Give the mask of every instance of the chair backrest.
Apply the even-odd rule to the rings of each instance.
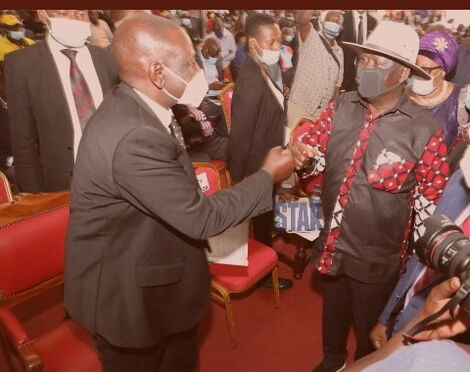
[[[30,205],[25,206],[19,201],[0,210],[2,217],[0,221],[0,307],[19,303],[37,295],[63,282],[65,237],[69,219],[68,193],[54,194],[40,194],[36,195],[38,203],[42,207],[38,210]],[[22,215],[21,210],[26,210],[30,212]],[[44,204],[44,198],[50,201]],[[31,204],[31,198],[26,202]],[[7,216],[11,216],[10,221]]]
[[[227,188],[231,186],[231,181],[230,176],[226,168],[225,162],[217,160],[214,160],[210,162],[196,162],[192,163],[201,189],[206,195],[210,195],[221,189]]]
[[[13,197],[8,179],[7,178],[1,171],[0,173],[0,204],[9,203],[13,202]]]
[[[224,116],[226,121],[227,127],[229,133],[231,132],[232,120],[231,122],[232,112],[232,103],[233,93],[235,85],[235,83],[231,83],[226,85],[222,91],[221,91],[219,99],[221,103]]]

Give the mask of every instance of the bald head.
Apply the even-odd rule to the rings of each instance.
[[[169,66],[172,60],[185,52],[188,53],[188,48],[192,49],[190,40],[184,31],[179,26],[172,22],[161,17],[143,14],[137,14],[125,20],[118,29],[115,34],[112,47],[119,65],[121,78],[125,81],[139,77],[145,77],[148,73],[148,68],[151,63],[156,62],[162,63]]]
[[[139,14],[125,19],[116,32],[113,39],[112,48],[119,66],[119,73],[121,80],[144,93],[148,96],[164,106],[170,106],[176,102],[169,98],[168,91],[174,97],[181,97],[185,87],[185,82],[189,82],[199,69],[195,60],[195,53],[191,41],[185,31],[175,23],[164,18],[152,15]]]
[[[219,58],[221,49],[218,42],[213,38],[208,38],[204,43],[201,52],[205,58],[211,57],[215,58]]]

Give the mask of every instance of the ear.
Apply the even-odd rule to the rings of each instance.
[[[149,77],[154,85],[159,89],[163,88],[165,84],[165,77],[163,71],[163,65],[160,63],[153,63],[149,65],[148,73]]]
[[[410,75],[411,69],[407,67],[402,67],[402,70],[400,76],[400,83],[402,83],[407,80]]]

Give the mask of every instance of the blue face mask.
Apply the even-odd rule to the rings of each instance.
[[[22,31],[8,31],[9,37],[14,40],[20,40],[24,38],[25,36],[25,32],[24,30]]]
[[[215,65],[217,62],[218,58],[213,57],[210,57],[206,58],[206,61],[210,64]]]
[[[334,39],[338,37],[341,31],[341,26],[338,24],[334,22],[324,22],[323,27],[323,33],[326,38],[330,39]]]

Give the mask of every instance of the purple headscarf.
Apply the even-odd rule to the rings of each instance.
[[[443,31],[433,31],[433,32],[423,35],[420,40],[419,50],[419,54],[431,59],[436,63],[447,73],[448,73],[456,66],[458,58],[458,45],[456,39],[451,35]]]

